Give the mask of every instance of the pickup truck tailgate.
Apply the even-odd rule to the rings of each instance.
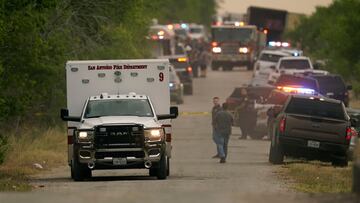
[[[325,118],[315,117],[304,115],[291,114],[287,114],[286,121],[285,136],[300,138],[309,140],[322,141],[341,144],[346,144],[346,130],[348,126],[348,122],[344,120],[331,119]]]

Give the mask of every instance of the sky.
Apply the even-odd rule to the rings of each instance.
[[[257,6],[271,8],[287,10],[291,12],[300,13],[309,15],[314,12],[317,6],[328,6],[333,0],[300,0],[302,1],[296,0],[221,0],[220,6],[219,13],[222,14],[226,12],[237,13],[246,13],[247,8],[250,6]]]

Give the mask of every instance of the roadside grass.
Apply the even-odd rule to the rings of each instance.
[[[351,108],[360,109],[360,100],[351,100],[350,102],[350,106]]]
[[[302,192],[314,194],[317,193],[350,193],[352,185],[352,168],[350,163],[348,167],[343,168],[337,167],[333,167],[331,164],[315,161],[308,162],[304,161],[295,161],[293,162],[289,162],[281,167],[281,173],[286,179],[291,180],[291,187],[297,191]]]
[[[48,170],[54,167],[66,164],[67,155],[66,157],[67,143],[66,134],[63,129],[58,128],[54,128],[43,131],[36,131],[29,129],[29,131],[19,136],[10,135],[8,140],[9,148],[6,154],[4,162],[0,167],[0,191],[26,191],[31,190],[28,180],[28,176]]]

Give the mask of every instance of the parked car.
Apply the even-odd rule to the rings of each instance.
[[[328,72],[323,70],[314,70],[311,60],[307,57],[301,56],[297,57],[291,56],[287,56],[289,57],[284,57],[279,60],[276,66],[272,66],[273,71],[269,76],[269,83],[273,85],[280,75],[285,74],[293,74],[291,75],[300,74],[314,73],[317,74],[328,74]]]
[[[351,91],[352,87],[351,85],[346,85],[345,81],[343,79],[340,75],[332,74],[328,74],[330,75],[315,75],[310,77],[312,77],[317,80],[317,81],[319,85],[319,92],[323,95],[330,98],[336,99],[342,101],[345,105],[347,108],[349,105],[349,91],[350,89]]]
[[[357,144],[359,140],[360,124],[360,110],[358,109],[347,108],[346,110],[349,116],[357,122],[354,122],[352,138],[351,139],[349,149],[349,157],[353,158],[354,150],[355,152],[356,144]]]
[[[290,56],[290,54],[282,52],[283,51],[273,50],[263,50],[260,54],[259,58],[258,58],[254,64],[254,71],[253,76],[252,85],[256,86],[263,85],[261,86],[268,84],[268,80],[269,76],[273,71],[274,70],[270,67],[275,66],[280,59],[281,58],[286,56]]]
[[[335,166],[339,166],[343,167],[348,165],[348,152],[351,136],[351,120],[346,112],[345,107],[341,101],[318,96],[291,95],[287,100],[284,106],[279,113],[274,112],[276,118],[274,124],[270,150],[269,161],[274,164],[282,164],[284,160],[284,156],[303,157],[312,160],[330,161]]]
[[[193,93],[193,71],[191,66],[190,66],[188,57],[184,54],[182,55],[171,55],[160,57],[163,58],[167,58],[174,67],[179,76],[180,80],[184,87],[184,94],[187,95],[192,95]]]
[[[255,109],[255,105],[258,103],[263,103],[265,99],[269,96],[270,92],[275,88],[271,87],[256,87],[248,86],[246,87],[239,87],[234,89],[230,96],[226,99],[226,103],[228,104],[228,108],[230,112],[234,115],[235,113],[235,108],[239,105],[243,98],[243,96],[241,93],[242,89],[246,89],[246,90],[248,94],[249,102],[253,104],[254,105],[254,113],[255,113],[254,117],[249,116],[249,117],[254,118],[253,122],[254,129],[253,129],[251,134],[249,135],[254,139],[259,139],[265,136],[267,131],[267,123],[265,122],[258,122],[263,120],[264,118],[267,119],[266,111],[265,113],[264,113]],[[238,126],[238,124],[234,122],[234,126]]]
[[[314,92],[319,93],[319,85],[316,79],[307,76],[299,75],[283,74],[282,76],[281,74],[273,86],[278,87],[283,87],[288,86],[302,88],[306,88],[310,90],[311,91],[313,90]]]
[[[204,25],[201,25],[192,23],[192,24],[189,25],[189,28],[188,35],[190,39],[201,40],[207,41],[208,39]]]
[[[180,80],[178,74],[174,68],[172,67],[174,66],[169,66],[171,67],[170,70],[169,80],[170,96],[171,102],[175,102],[178,104],[183,104],[184,100],[183,95],[184,89],[183,85]]]

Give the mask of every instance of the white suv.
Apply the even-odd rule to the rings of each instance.
[[[274,71],[271,68],[271,66],[275,66],[280,59],[281,58],[287,56],[292,56],[288,53],[286,53],[281,51],[275,50],[263,50],[260,54],[260,55],[257,61],[255,62],[254,67],[254,71],[253,75],[254,77],[252,83],[254,85],[264,85],[268,83],[268,79],[270,74]]]
[[[301,57],[296,57],[290,56],[292,57],[284,57],[279,60],[276,66],[271,66],[272,72],[269,76],[269,84],[271,84],[275,83],[278,78],[281,74],[288,74],[292,75],[299,74],[313,73],[318,74],[328,74],[328,72],[323,70],[314,70],[312,63],[310,59],[311,58],[300,56]]]

